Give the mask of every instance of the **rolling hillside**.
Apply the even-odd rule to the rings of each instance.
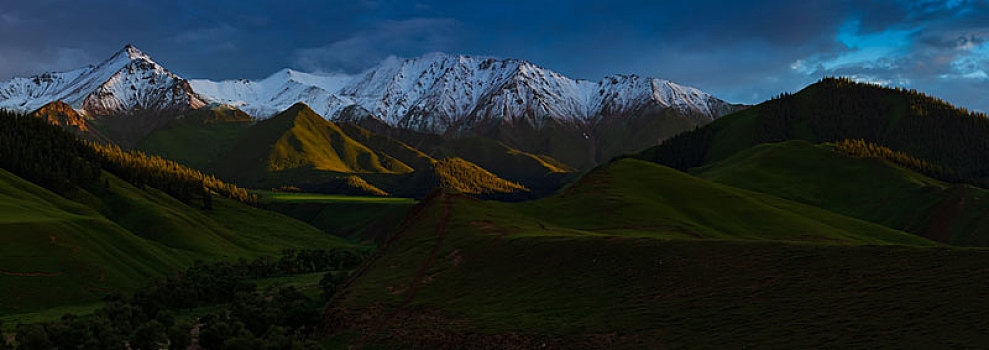
[[[220,105],[212,105],[206,107],[182,113],[171,122],[160,129],[153,132],[137,144],[134,148],[153,154],[159,155],[167,159],[179,161],[188,166],[199,169],[210,170],[211,165],[217,162],[230,151],[234,140],[248,127],[254,122],[253,118],[238,109]]]
[[[885,243],[927,245],[929,241],[908,234],[791,201],[722,185],[685,174],[673,169],[647,162],[627,159],[617,161],[593,171],[559,194],[540,200],[504,206],[531,218],[527,220],[515,220],[520,230],[550,232],[561,230],[590,235],[639,236],[668,239],[733,239],[824,242],[857,244],[866,243],[880,244]],[[492,220],[496,222],[509,222],[504,220]]]
[[[789,141],[781,143],[760,145],[738,153],[723,160],[689,171],[697,176],[736,187],[765,193],[813,205],[846,215],[882,224],[889,227],[914,233],[931,239],[956,245],[986,246],[989,242],[989,191],[964,184],[950,184],[930,178],[880,159],[855,157],[835,151],[830,144],[814,145],[804,141]]]
[[[213,210],[208,211],[186,205],[153,188],[140,189],[107,173],[108,193],[94,194],[81,189],[63,197],[2,170],[0,181],[4,203],[0,212],[3,221],[0,239],[4,253],[0,263],[0,270],[5,276],[0,283],[0,310],[4,313],[20,313],[54,307],[99,301],[106,294],[115,291],[125,291],[145,283],[149,277],[160,276],[180,270],[198,260],[212,260],[275,255],[288,248],[349,247],[353,245],[304,223],[276,213],[254,208],[228,199],[216,199]]]
[[[250,197],[240,189],[171,162],[82,142],[64,130],[33,117],[0,113],[0,164],[4,169],[0,176],[0,192],[2,196],[0,240],[4,254],[0,261],[0,269],[6,276],[0,283],[0,311],[5,314],[30,312],[45,308],[95,302],[113,291],[126,291],[152,278],[177,271],[199,260],[213,260],[276,255],[284,249],[321,247],[328,248],[357,246],[290,217],[252,207],[240,201],[251,202]]]
[[[413,171],[410,167],[386,154],[379,154],[352,139],[333,123],[325,120],[305,105],[300,103],[279,114],[248,129],[235,143],[232,152],[220,162],[218,169],[223,174],[255,173],[308,167],[316,170],[346,173],[407,173]]]
[[[351,281],[325,317],[336,346],[454,348],[542,347],[547,348],[698,348],[717,347],[802,348],[982,346],[989,340],[980,335],[985,324],[980,315],[988,303],[970,292],[988,280],[970,272],[989,267],[984,251],[946,248],[905,233],[794,202],[713,183],[662,166],[634,160],[621,160],[596,170],[559,195],[532,202],[514,203],[487,202],[452,194],[438,194],[421,203],[403,229],[381,248],[377,258]]]
[[[225,106],[214,106],[185,113],[138,144],[138,149],[212,173],[224,179],[246,186],[264,189],[293,187],[312,192],[364,195],[422,197],[438,186],[463,189],[472,194],[490,197],[515,199],[529,197],[530,190],[516,181],[504,179],[448,152],[437,154],[436,158],[393,138],[372,132],[350,123],[337,124],[324,119],[301,102],[274,117],[253,124],[251,119],[237,109]],[[446,149],[456,149],[456,154],[467,154],[486,161],[504,174],[538,186],[544,193],[557,189],[571,169],[551,159],[520,152],[494,142],[448,144]]]
[[[859,139],[905,153],[924,161],[952,169],[964,182],[982,185],[989,176],[989,162],[981,161],[989,151],[989,119],[983,114],[973,113],[917,92],[858,83],[845,78],[826,78],[792,95],[788,94],[722,118],[696,130],[681,134],[634,156],[638,158],[657,162],[682,170],[716,161],[758,144],[794,140],[805,140],[813,143],[834,142],[849,139]]]
[[[71,201],[0,169],[0,213],[2,232],[0,236],[0,273],[4,275],[0,282],[0,310],[4,314],[36,310],[59,305],[97,301],[108,291],[140,285],[147,276],[162,275],[189,262],[191,254],[171,249],[159,243],[142,239],[87,206]]]

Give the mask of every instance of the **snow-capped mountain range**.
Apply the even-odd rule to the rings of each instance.
[[[593,123],[604,118],[617,117],[656,105],[712,120],[737,108],[700,90],[661,79],[624,75],[609,76],[599,81],[575,80],[523,60],[484,58],[459,55],[433,54],[411,59],[389,59],[361,74],[313,74],[284,69],[262,80],[235,80],[215,81],[200,79],[185,80],[162,67],[141,51],[129,45],[101,64],[62,73],[47,73],[29,78],[16,78],[0,84],[0,108],[30,111],[52,101],[61,100],[88,116],[120,115],[139,110],[163,111],[198,108],[208,103],[230,104],[258,118],[270,117],[298,102],[303,102],[328,119],[335,120],[345,117],[340,112],[349,106],[359,106],[371,116],[392,126],[435,133],[467,128],[484,122],[497,121],[510,124],[527,123],[537,128],[550,120],[567,123]]]
[[[514,59],[479,58],[460,55],[432,54],[412,59],[390,59],[361,74],[355,75],[306,73],[285,69],[263,80],[190,80],[193,89],[212,102],[234,105],[257,117],[264,118],[287,108],[297,102],[304,102],[319,113],[332,120],[339,118],[342,110],[347,106],[358,105],[389,125],[415,130],[442,133],[453,127],[465,128],[485,120],[501,120],[509,123],[528,122],[537,127],[546,119],[570,122],[593,122],[600,118],[632,112],[653,104],[674,108],[682,112],[695,113],[714,119],[733,110],[731,105],[695,88],[679,85],[663,79],[644,78],[633,75],[613,75],[599,81],[575,80],[525,61]]]

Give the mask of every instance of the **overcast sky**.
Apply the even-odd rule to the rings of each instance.
[[[412,57],[435,51],[524,59],[574,78],[593,79],[616,73],[661,77],[703,89],[733,103],[756,103],[784,91],[793,92],[825,75],[843,75],[862,80],[916,88],[970,109],[989,110],[989,1],[817,1],[813,0],[727,1],[518,1],[476,2],[460,0],[440,1],[271,1],[225,0],[220,1],[0,0],[0,80],[97,63],[130,42],[172,71],[186,78],[261,78],[287,66],[306,71],[360,72],[389,56]]]

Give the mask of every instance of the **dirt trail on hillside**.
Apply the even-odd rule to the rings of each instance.
[[[444,200],[444,210],[440,222],[437,227],[437,237],[436,244],[430,252],[426,260],[411,282],[404,301],[400,304],[399,308],[403,308],[409,304],[415,296],[425,278],[428,271],[436,257],[442,247],[451,211],[452,204],[450,198],[446,197]]]
[[[437,235],[435,246],[431,250],[424,263],[413,277],[407,290],[405,299],[389,313],[383,317],[370,328],[370,332],[365,333],[358,341],[352,344],[351,348],[355,349],[359,349],[363,348],[368,336],[380,332],[388,327],[397,319],[399,315],[414,298],[419,289],[426,277],[428,271],[442,248],[444,239],[452,209],[452,198],[448,196],[444,196],[443,201],[443,212],[436,231]]]

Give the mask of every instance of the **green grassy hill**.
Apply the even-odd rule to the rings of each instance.
[[[833,243],[914,244],[927,245],[929,241],[878,225],[840,215],[811,206],[763,194],[722,185],[686,174],[664,166],[637,160],[623,159],[593,171],[559,194],[545,199],[513,205],[514,210],[532,218],[528,220],[514,220],[539,228],[535,232],[558,229],[569,230],[586,234],[641,236],[669,239],[740,239],[829,242]]]
[[[108,293],[127,290],[154,278],[182,269],[198,259],[213,260],[276,255],[287,248],[350,247],[354,245],[295,219],[247,205],[254,199],[242,189],[222,182],[176,163],[104,146],[82,142],[65,130],[33,117],[0,112],[0,166],[3,170],[0,179],[0,227],[1,256],[0,270],[5,276],[0,283],[0,313],[6,315],[95,302]]]
[[[196,260],[225,260],[278,254],[284,249],[351,247],[355,245],[323,232],[308,224],[277,213],[255,208],[228,199],[215,199],[212,211],[184,204],[153,188],[140,189],[107,173],[109,192],[101,194],[93,194],[80,189],[64,198],[0,169],[0,233],[0,275],[0,313],[21,313],[62,306],[95,302],[111,291],[125,291],[146,283],[148,279],[182,270]]]
[[[341,123],[337,125],[351,138],[370,148],[383,152],[395,158],[414,169],[421,169],[430,165],[435,159],[420,150],[388,136],[375,133],[351,123]]]
[[[369,183],[396,197],[423,198],[432,191],[439,188],[457,191],[481,198],[490,199],[519,200],[531,198],[531,193],[529,189],[515,182],[504,179],[475,164],[459,158],[446,158],[432,161],[426,168],[421,168],[412,173],[395,176],[391,174],[366,174],[360,175]]]
[[[437,182],[436,187],[455,191],[466,194],[487,195],[501,193],[515,193],[528,192],[527,188],[516,183],[502,179],[481,167],[465,160],[458,158],[446,158],[431,164],[428,183]]]
[[[516,182],[528,188],[537,195],[547,195],[559,189],[577,170],[549,156],[529,153],[508,146],[495,140],[481,137],[467,137],[448,140],[434,147],[432,152],[439,158],[448,157],[455,157],[469,161],[502,178]]]
[[[935,240],[953,244],[986,246],[989,242],[989,191],[967,185],[952,185],[925,176],[880,159],[854,157],[833,150],[828,144],[814,145],[804,141],[790,141],[781,143],[760,145],[738,153],[723,160],[689,171],[697,176],[736,187],[765,193],[809,204],[850,216],[882,224],[889,227],[914,233]]]
[[[459,158],[485,170],[502,179],[519,184],[527,188],[532,195],[538,196],[547,195],[557,190],[577,173],[575,169],[546,155],[534,154],[518,150],[493,139],[484,137],[443,138],[437,135],[421,134],[384,125],[373,126],[381,132],[376,133],[352,123],[340,123],[340,127],[354,139],[374,149],[386,152],[419,171],[433,169],[438,159]],[[422,189],[411,195],[422,196],[428,193],[434,180],[417,186]],[[394,135],[416,144],[417,149],[395,138],[386,135]],[[392,191],[411,193],[405,190],[394,189]]]
[[[174,121],[162,128],[153,132],[137,144],[136,149],[177,161],[194,168],[205,170],[212,170],[211,166],[220,160],[231,150],[233,141],[254,122],[253,118],[238,109],[222,105],[206,107],[184,113],[176,117]]]
[[[243,172],[255,173],[266,172],[276,172],[281,170],[310,167],[316,170],[346,173],[408,173],[414,169],[386,154],[377,153],[349,137],[335,124],[324,119],[304,104],[299,103],[285,111],[250,128],[234,143],[234,150],[220,161],[216,171],[221,174],[235,176]]]
[[[446,158],[461,158],[483,168],[499,177],[518,183],[540,194],[548,194],[558,189],[577,170],[548,156],[529,153],[513,148],[493,139],[481,137],[470,137],[443,139],[434,135],[404,135],[408,138],[418,138],[419,150],[391,137],[373,132],[351,123],[341,123],[340,127],[354,139],[376,150],[382,150],[416,169],[425,169],[432,166],[435,160]],[[398,133],[393,129],[389,129],[388,133]]]
[[[109,290],[117,290],[142,284],[148,276],[163,275],[190,261],[191,255],[139,237],[90,208],[79,203],[71,201],[0,169],[0,257],[0,312],[4,314],[31,311],[54,306],[96,301]]]
[[[983,185],[989,177],[989,162],[977,161],[989,153],[989,117],[953,106],[944,101],[911,91],[858,83],[844,78],[826,78],[792,95],[787,94],[745,110],[721,118],[696,130],[684,133],[665,141],[660,145],[641,152],[634,157],[661,163],[682,170],[719,160],[758,144],[795,140],[804,140],[814,143],[833,142],[849,139],[859,139],[898,151],[939,166],[949,168],[965,182]]]
[[[989,268],[989,253],[979,250],[949,249],[905,233],[794,202],[718,184],[654,164],[623,159],[596,170],[559,195],[532,202],[514,203],[489,202],[441,193],[422,202],[402,230],[381,248],[377,258],[351,281],[326,317],[340,349],[348,345],[388,347],[413,344],[425,348],[501,347],[596,348],[739,348],[976,347],[988,345],[982,311],[989,303],[975,293],[989,278],[972,272]]]
[[[374,133],[353,124],[328,122],[304,104],[300,103],[271,118],[254,124],[243,112],[229,107],[216,106],[186,113],[167,126],[153,133],[138,145],[138,149],[170,159],[217,175],[222,178],[242,185],[263,189],[294,187],[313,192],[361,195],[423,197],[436,186],[456,187],[473,194],[511,197],[520,192],[529,192],[514,181],[507,181],[467,161],[438,160],[417,149],[390,137]],[[542,185],[549,183],[547,192],[558,188],[565,172],[570,170],[550,159],[511,150],[501,145],[495,158],[505,160],[498,169],[512,168],[511,176],[523,176]],[[471,154],[472,147],[462,147],[463,151]]]

